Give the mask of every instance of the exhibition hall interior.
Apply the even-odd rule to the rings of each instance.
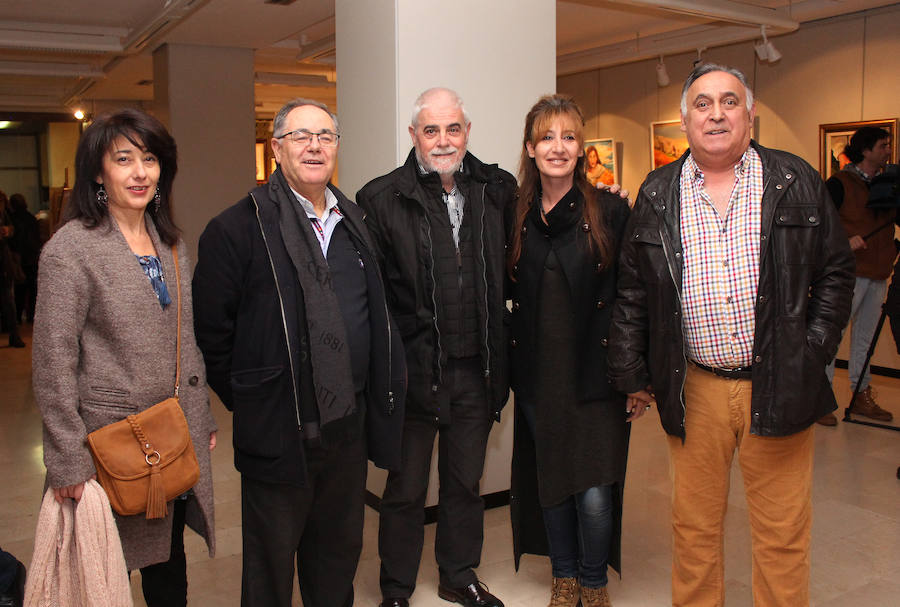
[[[584,113],[584,152],[595,155],[601,182],[622,184],[633,203],[648,172],[677,160],[688,147],[679,116],[683,82],[697,63],[711,62],[741,69],[756,97],[751,137],[762,145],[796,154],[827,179],[843,167],[842,150],[858,127],[876,126],[890,133],[890,164],[900,163],[900,3],[881,0],[457,0],[67,0],[0,1],[0,191],[22,195],[50,238],[71,195],[80,133],[99,115],[122,108],[137,108],[159,118],[177,141],[179,166],[172,204],[190,258],[196,259],[198,240],[210,219],[268,180],[276,166],[271,144],[274,115],[287,100],[300,96],[327,104],[340,120],[338,163],[333,181],[351,200],[364,184],[404,163],[411,147],[408,128],[416,95],[432,86],[448,87],[460,93],[472,125],[467,148],[481,159],[517,175],[526,112],[542,94],[571,95]],[[871,343],[872,393],[892,420],[877,420],[847,412],[853,390],[848,377],[849,329],[838,351],[833,388],[838,405],[836,426],[814,425],[810,604],[819,607],[896,605],[900,589],[900,358],[888,317]],[[610,571],[609,594],[616,607],[660,607],[671,603],[672,546],[669,451],[656,409],[632,423],[624,493],[621,576]],[[18,328],[25,348],[0,347],[0,548],[30,566],[45,480],[41,419],[32,382],[32,325],[26,311]],[[548,557],[525,554],[516,570],[509,507],[514,395],[491,432],[480,490],[487,505],[478,577],[508,607],[545,606],[552,577]],[[241,604],[241,475],[234,468],[231,414],[211,390],[211,409],[219,430],[212,461],[217,551],[210,559],[203,539],[191,531],[185,533],[190,606]],[[752,606],[750,526],[740,467],[734,462],[725,526],[725,589],[728,606]],[[356,605],[379,605],[378,507],[387,473],[369,464],[363,546],[354,584]],[[450,604],[438,597],[434,522],[429,522],[412,605],[426,607]],[[427,521],[434,521],[438,494],[435,456],[426,504]],[[130,574],[134,605],[145,606],[139,570]],[[295,586],[294,604],[303,604]]]

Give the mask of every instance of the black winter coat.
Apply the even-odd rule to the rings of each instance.
[[[613,529],[609,549],[609,565],[621,572],[621,529],[625,471],[630,424],[626,422],[625,396],[613,387],[607,375],[608,338],[616,286],[617,257],[630,207],[617,196],[603,191],[596,193],[612,243],[612,257],[604,267],[589,249],[589,234],[584,230],[582,217],[584,198],[578,190],[572,189],[547,215],[549,225],[543,222],[538,204],[534,205],[525,219],[522,252],[515,268],[516,281],[510,285],[513,304],[510,353],[512,386],[516,400],[510,500],[510,512],[516,568],[523,553],[549,554],[538,488],[539,477],[543,495],[567,496],[601,484],[613,485]],[[574,325],[578,329],[574,358],[578,363],[573,373],[556,378],[576,377],[575,389],[558,388],[558,394],[577,395],[573,403],[567,398],[556,398],[551,402],[541,402],[536,391],[537,377],[542,371],[535,366],[544,360],[544,369],[553,367],[554,351],[547,351],[537,341],[538,314],[545,263],[552,248],[570,288]],[[541,441],[546,458],[542,461],[520,407],[526,400],[537,409],[536,433]]]
[[[449,398],[441,376],[448,357],[442,350],[437,318],[442,312],[440,293],[434,278],[434,256],[432,231],[425,205],[429,197],[440,197],[441,186],[438,174],[420,175],[414,149],[404,165],[364,186],[357,195],[357,202],[367,212],[366,222],[373,239],[384,278],[388,304],[401,334],[406,351],[409,375],[406,414],[430,419],[437,424],[449,423],[449,407],[440,405]],[[489,412],[497,421],[508,396],[507,361],[505,318],[508,314],[503,293],[505,254],[504,212],[506,207],[512,205],[515,197],[516,183],[512,175],[494,165],[486,165],[467,152],[463,162],[463,171],[456,176],[456,182],[465,197],[465,214],[471,219],[475,266],[475,280],[479,325],[480,356],[489,399]]]
[[[836,212],[819,174],[800,157],[752,143],[762,159],[764,191],[762,201],[759,281],[756,304],[752,370],[751,433],[762,436],[786,436],[802,430],[837,407],[824,367],[833,359],[849,317],[854,280],[854,260]],[[610,338],[610,374],[620,390],[629,394],[653,385],[663,427],[669,435],[685,437],[683,388],[687,364],[682,325],[682,243],[680,235],[680,173],[689,150],[680,160],[652,172],[643,183],[628,224],[620,261],[619,285]]]
[[[283,190],[275,174],[268,184],[256,188],[245,198],[212,219],[200,238],[198,260],[193,280],[195,332],[206,363],[208,383],[233,413],[235,467],[242,473],[264,482],[303,485],[307,482],[303,438],[298,424],[301,398],[315,398],[311,385],[304,299],[297,272],[286,249],[279,229],[280,205],[294,202],[292,192]],[[384,303],[384,290],[360,209],[332,185],[330,186],[366,268],[371,329],[371,363],[364,421],[356,412],[321,427],[322,442],[357,436],[365,423],[369,456],[378,467],[399,468],[402,430],[405,369],[402,347]]]
[[[526,220],[522,257],[516,265],[516,282],[511,283],[510,292],[512,300],[510,358],[511,386],[517,398],[533,399],[535,371],[535,327],[540,284],[546,258],[553,246],[571,288],[576,326],[580,328],[576,350],[580,363],[576,372],[578,393],[581,401],[610,399],[623,396],[613,386],[607,372],[607,358],[612,310],[616,295],[616,258],[606,267],[587,258],[588,236],[579,220],[572,217],[578,224],[577,229],[564,229],[556,234],[551,227],[543,225],[538,207],[534,207]],[[614,251],[618,252],[621,236],[629,214],[629,206],[616,195],[598,191],[598,202],[604,206],[606,224],[615,240]],[[581,218],[583,200],[581,195],[571,192],[558,204],[573,205],[569,210]],[[569,218],[560,217],[559,223],[569,222]]]

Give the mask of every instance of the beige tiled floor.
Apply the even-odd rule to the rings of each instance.
[[[900,433],[841,422],[836,429],[816,427],[816,450],[811,602],[818,607],[857,606],[886,607],[900,604],[900,484],[895,475],[900,462]],[[655,607],[669,604],[670,549],[667,458],[662,432],[654,415],[638,421],[632,435],[624,517],[624,577],[612,576],[609,589],[616,607]],[[31,557],[34,531],[43,483],[40,418],[34,405],[30,379],[30,336],[26,333],[29,349],[0,349],[0,545],[28,564]],[[208,559],[201,539],[189,531],[186,537],[189,564],[190,604],[198,607],[239,605],[241,544],[239,478],[232,465],[230,415],[217,403],[214,410],[220,425],[220,446],[214,454],[218,551],[216,559]],[[550,574],[546,558],[525,556],[518,574],[513,570],[508,508],[487,511],[484,552],[478,574],[509,607],[543,607],[547,603]],[[749,535],[739,469],[735,469],[726,528],[727,605],[751,606]],[[378,603],[377,513],[366,512],[365,543],[356,579],[357,604],[373,607]],[[419,607],[450,605],[436,597],[437,574],[433,554],[434,528],[426,527],[426,548],[412,605]],[[880,402],[900,418],[900,380],[874,378]],[[839,370],[835,384],[839,394],[848,394],[846,372]],[[137,574],[133,582],[135,605],[142,605]]]

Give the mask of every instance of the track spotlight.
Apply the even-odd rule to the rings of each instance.
[[[76,109],[73,115],[78,120],[83,120],[85,116],[84,112],[80,109]]]
[[[660,56],[659,62],[656,66],[657,82],[659,87],[664,87],[670,85],[670,80],[665,63],[664,64],[663,56]]]
[[[755,51],[760,61],[771,63],[775,63],[781,59],[782,55],[767,38],[766,33],[766,26],[762,24],[761,28],[762,42],[755,45]]]
[[[703,63],[702,54],[702,52],[706,50],[705,46],[702,48],[697,48],[697,58],[693,63],[693,68],[695,68],[699,65]]]

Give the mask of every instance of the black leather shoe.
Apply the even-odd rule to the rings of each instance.
[[[25,344],[23,340],[17,335],[11,335],[9,338],[9,346],[15,348],[24,348]]]
[[[384,598],[378,607],[409,607],[408,598]]]
[[[503,603],[496,597],[490,593],[484,583],[477,582],[462,588],[448,588],[439,584],[438,595],[441,599],[462,604],[466,607],[504,607]]]

